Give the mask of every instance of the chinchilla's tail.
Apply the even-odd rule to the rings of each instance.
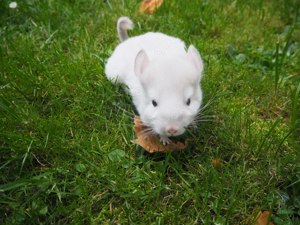
[[[127,17],[121,17],[118,19],[117,26],[117,31],[120,41],[122,42],[128,39],[128,35],[127,31],[128,29],[132,29],[133,27],[133,22]]]

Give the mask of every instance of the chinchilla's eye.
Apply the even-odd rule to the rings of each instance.
[[[155,107],[157,107],[158,104],[157,103],[155,100],[152,100],[152,105]]]
[[[189,106],[191,102],[190,98],[188,98],[186,102],[187,103],[185,104]]]

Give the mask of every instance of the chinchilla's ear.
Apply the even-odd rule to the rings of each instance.
[[[204,65],[203,67],[203,62],[201,57],[197,49],[192,45],[190,45],[187,51],[187,53],[188,57],[195,66],[198,72],[199,72],[200,77],[201,79],[201,75],[203,70]]]
[[[136,76],[141,76],[145,70],[149,63],[149,59],[145,51],[144,50],[140,50],[135,59],[134,71]]]

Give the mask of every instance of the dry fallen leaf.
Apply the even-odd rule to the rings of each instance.
[[[163,0],[145,0],[141,3],[140,7],[140,11],[141,13],[152,14],[156,9],[160,7],[163,2]]]
[[[182,150],[186,148],[187,146],[187,140],[185,143],[179,142],[172,142],[168,145],[164,145],[162,144],[157,136],[153,134],[149,134],[144,131],[147,127],[143,125],[141,121],[139,116],[135,116],[134,119],[134,128],[137,139],[131,141],[134,143],[139,145],[143,148],[148,152],[150,153],[159,152],[169,152],[177,150]]]
[[[270,221],[269,223],[268,220],[270,216],[270,212],[268,211],[259,211],[258,214],[256,210],[253,211],[257,213],[254,213],[249,217],[247,221],[247,225],[273,225],[275,224]]]
[[[220,168],[222,166],[223,162],[221,159],[213,159],[212,158],[211,163],[214,168]]]

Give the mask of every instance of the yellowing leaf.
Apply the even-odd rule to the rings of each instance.
[[[254,213],[249,217],[247,221],[247,225],[273,225],[275,224],[270,221],[269,223],[270,212],[268,211],[259,211],[258,213]],[[255,209],[254,212],[256,211]]]
[[[221,159],[212,159],[211,163],[214,168],[220,168],[222,166],[223,162]]]
[[[141,13],[152,14],[156,9],[160,7],[163,2],[163,0],[145,0],[141,3],[140,7],[140,11]]]
[[[144,126],[141,121],[139,116],[135,116],[134,119],[134,128],[137,139],[131,141],[134,143],[139,145],[143,148],[148,152],[150,153],[159,152],[169,152],[177,150],[182,150],[186,148],[187,146],[187,140],[185,143],[179,142],[171,142],[171,143],[167,145],[163,145],[159,140],[159,139],[156,135],[148,133],[144,131],[149,127]]]

